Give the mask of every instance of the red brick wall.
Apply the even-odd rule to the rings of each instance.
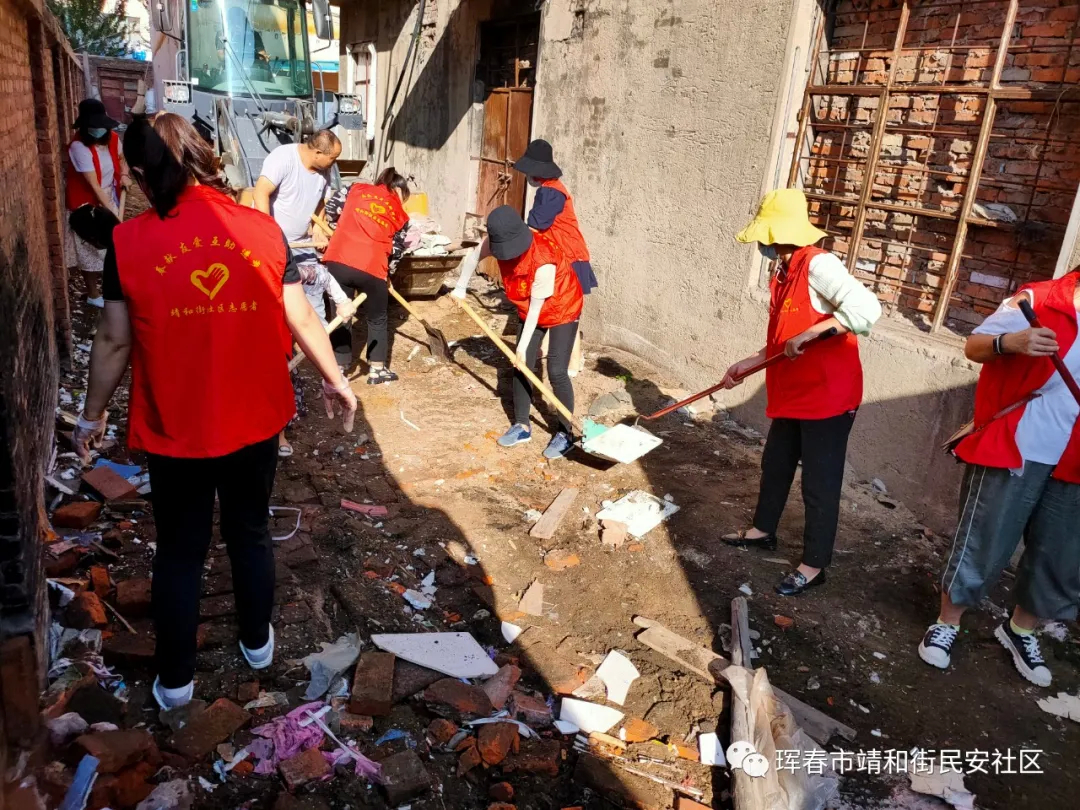
[[[8,744],[25,744],[37,732],[36,700],[45,672],[48,613],[41,559],[42,536],[47,527],[43,498],[43,479],[52,458],[57,385],[58,346],[71,342],[62,237],[63,199],[62,126],[70,123],[74,99],[67,96],[65,75],[58,84],[55,71],[70,72],[74,57],[39,0],[0,0],[0,138],[6,147],[0,151],[0,441],[0,734],[0,772],[4,771]]]
[[[1028,280],[1052,277],[1080,177],[1080,100],[1074,94],[1055,96],[1080,80],[1080,3],[1075,0],[1022,0],[1002,78],[1002,87],[1049,91],[1043,100],[1000,100],[977,197],[978,207],[963,248],[959,278],[949,306],[947,325],[962,333],[982,320],[1007,295]],[[905,91],[903,85],[988,85],[1009,3],[999,2],[913,4],[902,55],[898,59],[887,116],[888,128],[873,181],[872,200],[916,207],[957,216],[972,163],[986,96],[975,93],[934,94]],[[937,301],[957,225],[949,219],[870,209],[856,267],[888,306],[924,326]],[[816,99],[814,116],[823,126],[815,131],[806,187],[855,200],[862,190],[879,96],[839,94]],[[840,1],[827,42],[830,53],[821,60],[825,84],[880,87],[886,83],[899,16],[899,3],[891,0],[867,2]],[[834,249],[846,253],[856,209],[849,204],[825,202],[815,205],[820,224],[836,234]]]

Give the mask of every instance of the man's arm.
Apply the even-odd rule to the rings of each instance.
[[[264,175],[258,178],[253,193],[254,204],[256,208],[266,214],[271,215],[271,207],[270,198],[277,189],[277,185]]]
[[[1030,327],[1019,307],[1021,296],[1031,300],[1026,292],[1007,300],[975,330],[965,343],[965,356],[971,361],[982,364],[990,361],[1003,354],[1021,354],[1033,357],[1049,357],[1060,349],[1054,330],[1043,327],[1037,329]],[[995,352],[995,342],[999,344]]]
[[[539,316],[546,300],[554,294],[554,289],[556,270],[555,265],[549,264],[542,266],[536,270],[530,295],[530,303],[523,329],[517,345],[517,354],[520,360],[524,361],[528,347],[537,327]]]

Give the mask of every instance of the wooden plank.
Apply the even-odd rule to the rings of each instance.
[[[748,605],[745,597],[741,596],[732,600],[731,611],[731,617],[732,639],[731,644],[732,664],[753,670],[752,658],[753,649],[748,620]]]
[[[686,671],[692,672],[712,683],[720,683],[723,672],[731,664],[728,660],[706,648],[669,630],[659,623],[646,617],[636,616],[633,623],[646,629],[636,637],[638,641],[673,661]],[[777,698],[787,706],[797,722],[813,740],[824,746],[832,736],[838,735],[847,740],[854,740],[857,734],[855,730],[783,691],[773,686],[773,691]]]
[[[574,504],[579,494],[579,488],[568,488],[562,490],[545,512],[539,521],[535,523],[529,533],[533,537],[549,541],[554,535]]]

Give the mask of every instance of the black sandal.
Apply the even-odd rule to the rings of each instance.
[[[367,380],[367,385],[376,385],[398,381],[399,377],[387,368],[383,367],[375,372],[368,375]]]
[[[775,551],[777,547],[778,539],[775,534],[771,534],[758,538],[748,538],[747,534],[749,530],[742,530],[735,533],[722,536],[721,539],[724,543],[730,546],[740,548],[747,548],[751,547],[762,548],[769,551]]]

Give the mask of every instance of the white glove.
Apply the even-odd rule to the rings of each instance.
[[[106,410],[98,420],[88,420],[83,413],[79,415],[72,439],[74,449],[84,466],[89,466],[91,458],[91,447],[99,449],[104,439],[108,417],[108,413]]]
[[[340,410],[343,420],[343,426],[346,433],[350,433],[353,431],[355,415],[357,410],[357,400],[348,380],[342,377],[340,382],[336,387],[324,379],[322,384],[324,404],[328,418],[334,418],[336,412]]]
[[[450,295],[454,298],[461,300],[465,300],[467,293],[467,289],[455,287],[451,291]]]

